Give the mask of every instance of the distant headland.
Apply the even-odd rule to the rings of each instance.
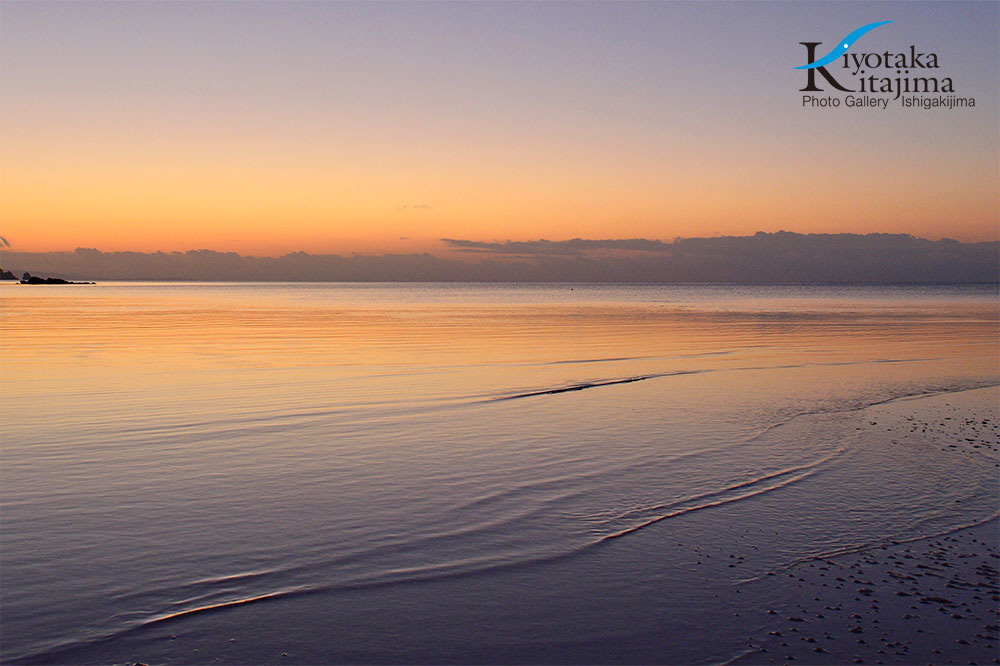
[[[18,282],[19,284],[32,285],[92,285],[96,282],[76,281],[71,281],[60,278],[56,278],[52,277],[44,278],[33,276],[26,271]],[[14,273],[0,268],[0,280],[13,281],[19,280]]]

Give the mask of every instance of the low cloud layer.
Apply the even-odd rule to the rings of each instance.
[[[804,282],[897,283],[946,283],[997,282],[1000,277],[1000,242],[964,243],[947,239],[932,241],[899,234],[802,234],[779,232],[743,237],[691,238],[667,242],[645,239],[626,239],[507,242],[444,239],[451,251],[460,251],[464,260],[441,258],[429,254],[319,255],[297,252],[280,257],[256,257],[206,250],[164,253],[110,252],[80,248],[73,252],[29,253],[0,251],[0,262],[5,269],[41,275],[88,280],[322,281],[611,282],[713,282],[758,283]]]
[[[578,255],[590,252],[606,250],[616,251],[633,251],[663,253],[671,251],[671,244],[659,240],[635,239],[588,240],[577,238],[564,241],[550,241],[542,239],[535,241],[525,241],[487,242],[444,238],[440,239],[452,249],[464,252],[479,252],[503,255]]]

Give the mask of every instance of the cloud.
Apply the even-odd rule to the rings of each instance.
[[[452,249],[464,252],[478,252],[505,255],[580,255],[597,251],[615,251],[661,253],[670,253],[672,248],[671,244],[658,240],[642,239],[621,239],[587,240],[578,238],[562,241],[551,241],[543,239],[535,241],[524,241],[488,242],[443,238],[441,239]]]
[[[107,252],[81,248],[73,252],[32,253],[3,250],[3,266],[9,270],[84,280],[347,281],[584,282],[661,283],[690,282],[749,283],[762,284],[795,282],[848,283],[996,283],[1000,270],[1000,242],[964,243],[948,239],[933,241],[902,234],[803,234],[779,232],[751,236],[677,239],[672,242],[646,239],[573,239],[565,241],[485,241],[444,239],[454,251],[473,253],[462,260],[423,253],[390,253],[378,255],[314,255],[299,251],[280,257],[258,257],[206,250],[179,252]]]

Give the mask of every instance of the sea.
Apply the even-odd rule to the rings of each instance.
[[[6,663],[723,663],[744,654],[768,621],[762,610],[791,603],[778,574],[812,558],[939,535],[996,518],[999,483],[995,442],[951,442],[947,412],[965,404],[994,410],[1000,376],[1000,296],[996,285],[702,285],[365,283],[105,283],[91,286],[0,286],[0,658]]]

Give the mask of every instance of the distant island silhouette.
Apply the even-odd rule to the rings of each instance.
[[[29,273],[25,272],[19,282],[19,284],[30,285],[92,285],[96,282],[75,281],[71,281],[60,278],[56,278],[52,277],[44,278],[33,276]],[[13,273],[4,270],[0,267],[0,279],[9,280],[17,280]]]
[[[801,283],[997,283],[1000,279],[1000,241],[968,243],[950,239],[930,240],[903,234],[803,234],[783,231],[751,235],[677,239],[670,241],[651,239],[590,239],[511,241],[442,240],[443,253],[321,255],[298,251],[278,257],[243,256],[234,252],[195,250],[184,252],[107,252],[83,247],[71,252],[24,253],[1,249],[2,262],[72,279],[183,281],[383,281],[675,283],[729,283],[752,284]]]

